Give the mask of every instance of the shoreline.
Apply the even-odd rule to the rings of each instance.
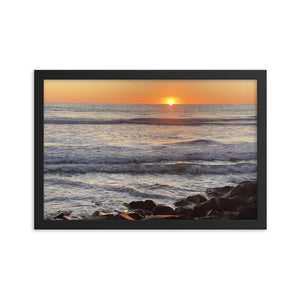
[[[208,188],[206,191],[208,198],[200,194],[189,196],[183,200],[175,202],[175,209],[168,205],[161,204],[153,200],[135,201],[126,204],[127,208],[124,212],[120,212],[116,214],[111,214],[104,211],[96,210],[93,214],[82,217],[72,216],[71,211],[60,210],[54,213],[49,217],[45,217],[45,220],[56,221],[66,221],[87,220],[91,221],[104,220],[129,220],[133,221],[154,220],[186,220],[219,219],[223,220],[238,219],[245,219],[249,220],[257,218],[257,181],[245,181],[235,186],[226,186],[214,188]]]

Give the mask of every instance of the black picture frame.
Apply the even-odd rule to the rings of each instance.
[[[34,70],[34,129],[34,228],[37,229],[266,229],[266,150],[266,70]],[[116,220],[88,221],[84,220],[64,221],[50,221],[44,219],[44,105],[44,80],[48,79],[154,79],[219,79],[221,80],[232,79],[238,80],[253,79],[257,80],[257,200],[257,220],[169,220],[141,221]]]

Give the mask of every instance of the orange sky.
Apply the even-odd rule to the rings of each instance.
[[[256,104],[257,100],[257,80],[44,80],[44,98],[45,102],[93,103],[125,103],[148,104],[166,104],[171,99],[177,104]]]

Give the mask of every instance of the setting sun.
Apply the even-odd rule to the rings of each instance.
[[[171,105],[175,104],[174,103],[174,101],[172,100],[168,100],[168,104]]]

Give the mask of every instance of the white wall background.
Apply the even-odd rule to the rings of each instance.
[[[0,206],[1,238],[0,294],[2,299],[87,299],[92,298],[117,299],[299,299],[299,191],[299,150],[297,144],[299,137],[299,30],[300,26],[298,1],[213,1],[155,1],[113,1],[29,1],[2,1],[0,11],[0,34],[1,159],[1,202]],[[268,231],[33,231],[33,69],[268,69]]]

